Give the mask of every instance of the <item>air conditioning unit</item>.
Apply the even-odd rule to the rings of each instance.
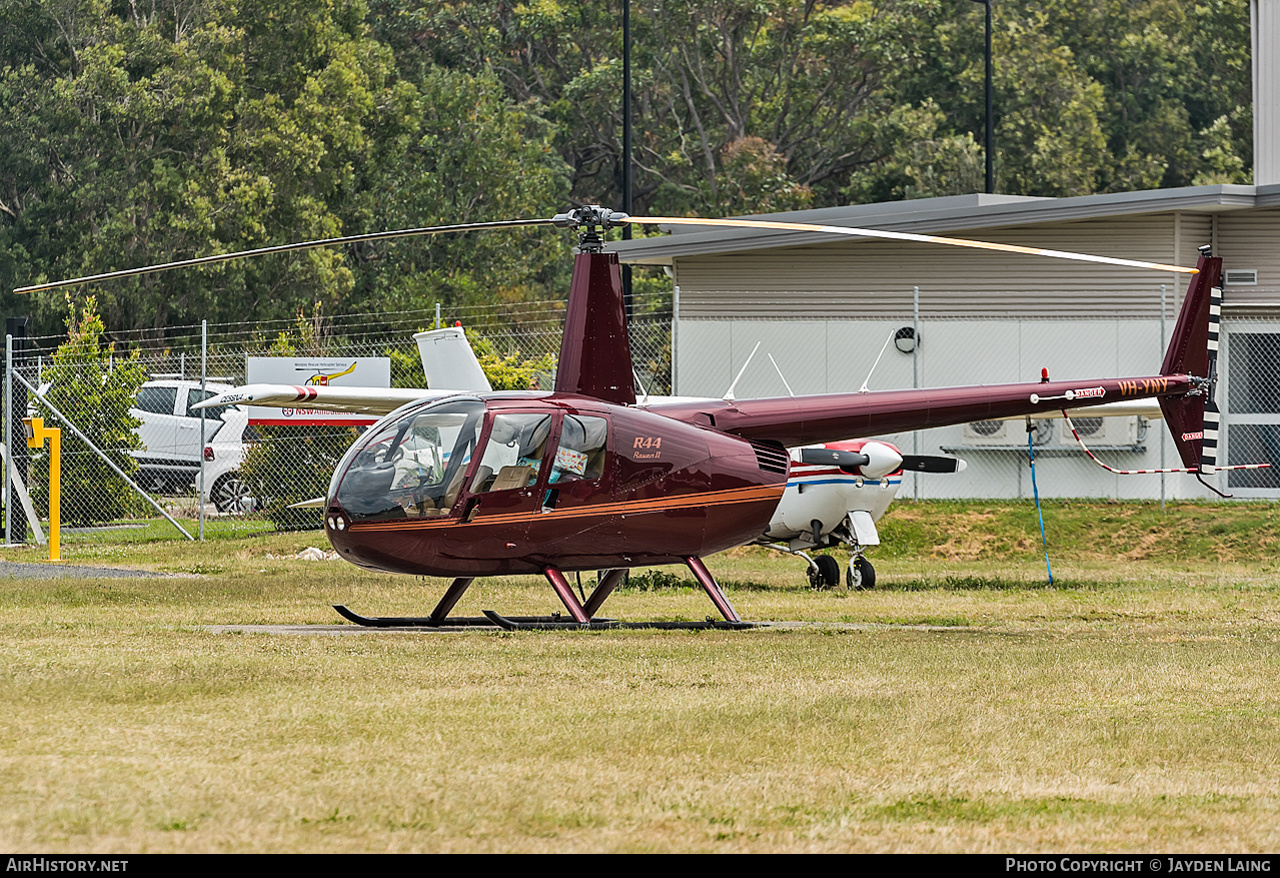
[[[1027,440],[1026,421],[1021,419],[1012,420],[991,420],[966,423],[963,428],[963,445],[968,446],[1003,446],[1026,446]],[[1044,420],[1034,420],[1034,446],[1041,446],[1051,441],[1053,436],[1052,422]]]
[[[1071,419],[1081,440],[1088,446],[1135,446],[1142,440],[1144,431],[1140,417],[1079,417]],[[1075,438],[1070,427],[1064,420],[1061,424],[1061,437],[1063,442],[1074,443]]]

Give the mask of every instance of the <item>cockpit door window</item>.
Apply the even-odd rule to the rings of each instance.
[[[605,463],[607,435],[607,421],[602,418],[574,414],[565,416],[549,480],[551,484],[582,480],[591,481],[598,480],[602,475]]]
[[[482,457],[471,482],[470,493],[476,494],[523,489],[536,484],[542,469],[552,426],[552,415],[537,413],[502,413],[495,416]]]

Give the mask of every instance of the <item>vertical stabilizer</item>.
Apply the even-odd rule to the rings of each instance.
[[[1221,307],[1221,258],[1209,256],[1205,247],[1197,265],[1198,272],[1192,279],[1161,369],[1161,375],[1183,374],[1209,380],[1203,392],[1197,395],[1160,398],[1160,404],[1184,467],[1211,473],[1217,465],[1219,416],[1214,394],[1216,387],[1219,326]]]
[[[460,326],[454,326],[416,333],[413,337],[417,344],[428,387],[434,390],[453,390],[479,392],[490,392],[492,388]]]
[[[585,252],[575,256],[572,280],[557,371],[555,387],[556,392],[581,394],[624,405],[632,405],[636,402],[629,338],[622,291],[620,263],[615,253]]]

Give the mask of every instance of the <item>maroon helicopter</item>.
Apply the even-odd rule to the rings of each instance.
[[[596,615],[631,567],[686,564],[724,620],[672,625],[747,627],[707,568],[703,557],[759,539],[784,493],[790,464],[788,447],[1143,398],[1158,398],[1186,471],[1199,475],[1216,467],[1217,423],[1213,401],[1221,261],[1203,248],[1160,374],[1141,377],[922,389],[741,400],[672,401],[637,407],[618,255],[605,252],[601,232],[628,222],[679,222],[796,228],[1013,250],[1192,273],[1191,269],[928,236],[741,220],[638,218],[591,205],[545,220],[456,225],[311,242],[167,264],[150,270],[378,237],[542,224],[578,230],[579,236],[554,391],[436,394],[398,407],[357,439],[336,467],[327,493],[324,521],[327,536],[342,558],[367,569],[454,579],[428,617],[367,618],[338,606],[343,616],[362,625],[610,626]],[[544,574],[570,617],[448,616],[475,578],[508,574]],[[596,588],[581,601],[564,574],[601,570]],[[145,271],[137,269],[35,287],[30,290]]]

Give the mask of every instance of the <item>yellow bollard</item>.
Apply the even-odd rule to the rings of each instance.
[[[49,561],[60,561],[60,428],[45,428],[43,418],[23,418],[28,447],[33,448],[42,448],[47,438],[50,446],[49,487]]]

